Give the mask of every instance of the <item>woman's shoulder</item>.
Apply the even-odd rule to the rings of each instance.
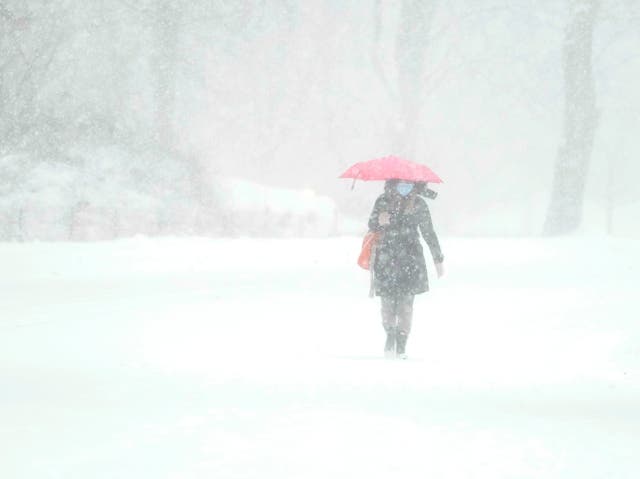
[[[428,209],[427,201],[424,198],[420,196],[416,196],[415,199],[415,206],[418,208],[425,209],[429,210]]]
[[[429,211],[427,201],[423,198],[419,196],[416,196],[414,206],[415,210],[422,213],[426,212],[428,215]]]
[[[376,206],[379,205],[383,205],[387,203],[388,201],[388,196],[383,193],[384,194],[380,194],[376,199],[374,203]]]

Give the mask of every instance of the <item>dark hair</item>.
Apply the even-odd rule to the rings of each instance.
[[[385,181],[384,189],[385,193],[390,193],[397,185],[400,181],[401,180],[395,179],[390,179]]]
[[[417,182],[415,187],[417,195],[422,196],[429,199],[434,199],[437,197],[438,193],[428,188],[426,182]]]

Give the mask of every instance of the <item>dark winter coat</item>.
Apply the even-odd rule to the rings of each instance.
[[[373,265],[375,295],[382,296],[415,295],[429,290],[426,264],[422,246],[420,242],[418,230],[420,231],[430,250],[435,263],[443,262],[443,258],[438,239],[434,230],[429,210],[425,200],[419,196],[412,194],[407,198],[402,198],[392,192],[388,191],[376,199],[369,221],[369,230],[383,233],[377,246],[374,267]],[[379,214],[387,211],[390,215],[390,225],[379,226]]]

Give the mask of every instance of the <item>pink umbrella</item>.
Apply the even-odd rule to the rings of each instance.
[[[357,163],[347,169],[339,178],[353,178],[355,183],[357,179],[369,181],[395,179],[416,182],[442,183],[442,180],[427,166],[394,156],[389,156]]]

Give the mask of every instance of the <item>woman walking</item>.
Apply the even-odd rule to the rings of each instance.
[[[385,356],[406,359],[405,347],[411,330],[414,296],[429,290],[426,263],[419,237],[419,231],[429,247],[439,278],[443,273],[443,257],[426,202],[422,196],[427,194],[426,183],[417,183],[399,180],[386,180],[383,194],[377,198],[369,220],[369,230],[380,233],[373,266],[374,277],[373,282],[375,294],[381,297],[381,310],[383,327],[387,334],[385,345]]]

